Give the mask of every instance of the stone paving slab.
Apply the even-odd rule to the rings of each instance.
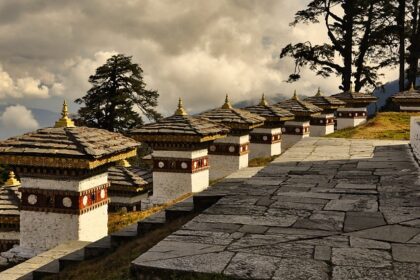
[[[151,270],[219,274],[238,279],[395,279],[420,279],[420,186],[418,181],[419,171],[407,141],[352,140],[344,139],[307,138],[297,144],[264,168],[240,171],[231,178],[249,178],[231,187],[221,200],[131,263],[138,276]]]

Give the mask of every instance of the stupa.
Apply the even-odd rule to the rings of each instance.
[[[178,108],[172,116],[165,118],[154,123],[147,124],[138,129],[131,130],[131,134],[134,139],[147,144],[153,149],[152,157],[153,161],[153,195],[150,199],[151,203],[156,204],[161,204],[177,198],[188,193],[192,193],[201,192],[209,186],[209,165],[208,148],[211,143],[217,139],[226,137],[229,129],[223,125],[213,122],[201,117],[188,115],[183,106],[181,99],[179,99]]]
[[[15,245],[19,245],[19,226],[20,216],[19,212],[20,200],[20,195],[19,188],[21,184],[19,180],[17,180],[13,171],[9,171],[8,179],[0,189],[0,252],[6,251],[10,249]]]
[[[250,148],[249,159],[269,157],[281,154],[281,128],[285,122],[294,119],[294,115],[290,112],[282,108],[269,105],[265,98],[263,93],[260,103],[254,106],[250,106],[243,109],[265,118],[264,125],[253,129],[250,134]]]
[[[326,96],[322,93],[320,88],[319,87],[317,93],[313,96],[304,99],[305,102],[308,102],[322,109],[322,113],[325,114],[334,114],[338,108],[342,108],[346,106],[345,102],[337,98],[330,96]]]
[[[229,135],[225,138],[216,140],[209,148],[209,157],[211,165],[210,170],[210,180],[214,180],[222,178],[242,168],[248,167],[249,155],[249,133],[254,129],[263,125],[265,120],[265,118],[241,109],[233,108],[230,102],[227,94],[224,104],[221,107],[201,113],[200,116],[213,121],[220,123],[229,127],[230,129]]]
[[[376,102],[377,98],[373,95],[359,92],[355,92],[352,83],[350,90],[348,91],[333,95],[332,96],[345,102],[347,107],[337,109],[336,118],[337,116],[337,130],[351,127],[355,127],[366,122],[367,120],[367,106],[371,103]]]
[[[399,111],[406,112],[419,112],[420,110],[420,90],[415,88],[414,84],[412,84],[408,90],[401,92],[398,93],[391,97],[391,99],[398,107]]]
[[[282,129],[282,148],[286,150],[302,139],[310,136],[310,121],[312,117],[320,115],[322,111],[322,109],[308,102],[303,101],[298,98],[296,91],[295,91],[291,99],[282,101],[274,105],[289,111],[295,115],[295,121],[286,121]]]
[[[22,252],[36,254],[70,240],[95,241],[107,235],[108,210],[108,168],[116,162],[136,155],[137,142],[119,134],[100,129],[84,127],[76,127],[68,115],[67,105],[64,101],[61,119],[52,128],[45,128],[0,142],[0,164],[11,166],[21,179],[20,191],[22,195],[21,199],[20,224],[20,247]]]
[[[137,211],[141,210],[141,201],[148,198],[150,193],[152,192],[153,185],[152,172],[150,169],[131,166],[127,160],[122,160],[108,170],[110,185],[108,193],[110,200],[109,209],[112,211],[117,211],[124,208],[128,211]]]

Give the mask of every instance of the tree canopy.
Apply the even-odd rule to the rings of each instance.
[[[89,77],[89,82],[93,85],[84,97],[75,100],[75,102],[82,105],[78,112],[79,117],[77,123],[92,127],[102,128],[111,131],[124,133],[131,129],[141,126],[143,123],[142,115],[151,120],[155,120],[162,117],[155,109],[157,106],[158,92],[154,90],[148,90],[143,79],[143,71],[139,65],[132,62],[132,57],[121,54],[117,54],[108,59],[105,64],[97,68],[95,74]]]
[[[418,0],[311,0],[305,9],[297,12],[291,25],[320,23],[324,25],[329,41],[323,44],[314,44],[310,41],[286,45],[281,51],[280,58],[289,57],[293,58],[295,62],[295,68],[287,81],[292,82],[301,78],[301,67],[307,67],[318,75],[325,77],[336,75],[341,77],[340,90],[350,90],[352,79],[355,83],[355,90],[359,91],[362,87],[378,87],[382,68],[396,66],[406,55],[402,53],[401,44],[405,41],[399,36],[408,36],[410,32],[400,25],[408,20],[405,11],[405,6],[412,7],[413,18],[417,18],[414,11],[418,11]],[[413,42],[419,39],[418,30],[413,27],[418,25],[417,21],[410,25],[415,29],[411,36],[411,48],[419,49]],[[409,66],[416,69],[410,72],[418,72],[414,62]],[[416,52],[410,51],[411,56]],[[412,62],[416,58],[410,58]]]

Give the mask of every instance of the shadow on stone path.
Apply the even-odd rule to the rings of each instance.
[[[218,202],[147,252],[133,261],[133,269],[140,278],[152,272],[185,272],[222,274],[230,277],[244,279],[411,279],[420,279],[420,187],[418,183],[418,167],[412,156],[408,142],[396,141],[309,138],[300,142],[266,167],[240,185],[230,183],[222,184],[208,192],[226,192],[225,196]]]

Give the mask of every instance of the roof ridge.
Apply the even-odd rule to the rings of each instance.
[[[71,129],[65,128],[64,129],[66,136],[67,134],[68,139],[70,139],[80,152],[81,152],[89,156],[94,157],[85,149],[88,148],[84,146],[71,131],[77,127],[75,127]]]

